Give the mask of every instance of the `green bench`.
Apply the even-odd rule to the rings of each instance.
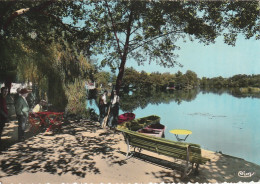
[[[204,164],[208,161],[210,161],[210,159],[202,157],[201,154],[201,150],[200,145],[190,143],[178,142],[156,137],[146,135],[126,129],[117,128],[117,130],[122,132],[124,136],[126,144],[127,144],[127,153],[126,155],[127,159],[131,157],[135,152],[136,148],[139,148],[139,151],[144,150],[150,151],[153,152],[170,157],[180,159],[185,161],[185,166],[183,174],[183,176],[189,175],[192,171],[198,172],[198,168],[200,164]],[[132,153],[130,150],[131,146],[132,148],[133,146],[134,150]]]

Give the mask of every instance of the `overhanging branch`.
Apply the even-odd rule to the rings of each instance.
[[[179,30],[180,31],[175,31],[177,30],[170,32],[169,32],[165,34],[160,35],[149,40],[145,41],[144,41],[140,44],[135,47],[129,51],[129,53],[138,48],[144,45],[145,44],[146,44],[155,40],[162,37],[169,35],[173,33],[183,33],[183,32]]]
[[[37,6],[30,8],[23,8],[14,12],[12,15],[10,15],[6,22],[3,25],[3,30],[5,31],[12,21],[19,16],[23,15],[28,12],[30,11],[34,11],[37,12],[42,10],[50,5],[54,2],[56,1],[52,0],[51,1],[47,1]]]

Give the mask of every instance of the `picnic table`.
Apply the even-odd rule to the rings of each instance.
[[[45,111],[41,112],[29,113],[29,122],[31,126],[30,129],[30,131],[34,131],[35,132],[39,130],[41,128],[45,127],[47,128],[46,132],[50,131],[51,130],[55,130],[53,129],[57,128],[60,130],[63,118],[63,112],[58,112]]]

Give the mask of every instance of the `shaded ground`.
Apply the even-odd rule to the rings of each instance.
[[[126,146],[120,133],[104,130],[98,127],[98,123],[85,120],[77,122],[72,122],[66,125],[63,125],[61,133],[39,133],[35,135],[31,133],[26,134],[27,139],[23,142],[17,142],[17,126],[15,121],[11,122],[5,129],[3,139],[4,145],[3,150],[0,156],[0,180],[3,184],[8,183],[60,183],[64,182],[69,183],[77,182],[100,183],[100,182],[107,183],[123,183],[136,183],[163,182],[167,183],[178,182],[204,182],[208,183],[223,182],[241,182],[260,181],[260,166],[237,158],[208,151],[203,151],[203,156],[211,158],[211,162],[205,165],[200,167],[198,176],[193,174],[182,180],[181,175],[182,168],[176,160],[148,152],[143,152],[130,159],[125,160]],[[247,173],[254,174],[250,177],[244,177]]]

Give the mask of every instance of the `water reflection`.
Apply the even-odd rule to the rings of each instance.
[[[212,93],[220,95],[224,94],[228,94],[238,98],[244,98],[249,97],[256,98],[260,98],[260,93],[242,93],[241,88],[218,88],[220,89],[214,88],[205,88],[200,90],[203,94],[208,93]]]
[[[174,102],[178,104],[180,104],[184,101],[188,102],[194,100],[199,91],[197,90],[191,90],[187,91],[168,91],[164,92],[156,91],[134,91],[130,96],[129,93],[125,93],[121,94],[121,98],[120,107],[122,111],[127,112],[132,112],[138,108],[144,109],[145,108],[150,104],[156,105],[163,104],[168,104],[172,102]]]

